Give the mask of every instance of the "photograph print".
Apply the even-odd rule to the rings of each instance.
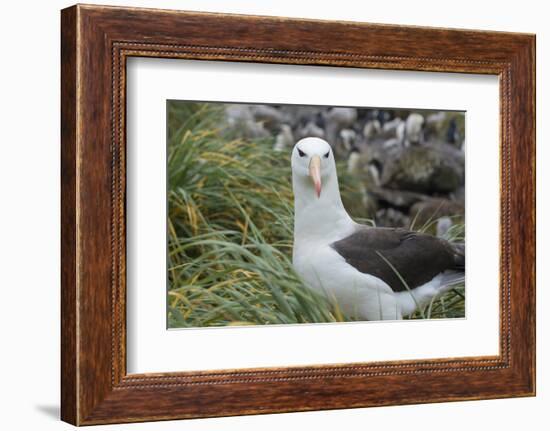
[[[167,209],[167,323],[169,329],[277,324],[323,323],[465,318],[465,112],[426,110],[403,108],[252,104],[167,100]]]

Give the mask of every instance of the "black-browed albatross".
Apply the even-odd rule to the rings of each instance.
[[[401,228],[384,228],[370,227],[354,222],[345,210],[340,196],[334,156],[330,145],[321,138],[308,137],[297,142],[292,153],[292,175],[295,206],[293,261],[294,268],[308,287],[319,291],[338,303],[341,310],[349,315],[362,320],[394,320],[413,313],[418,307],[426,304],[434,297],[446,291],[455,284],[464,281],[464,270],[465,262],[464,247],[430,235],[411,231]]]

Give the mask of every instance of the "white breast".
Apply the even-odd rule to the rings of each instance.
[[[328,244],[321,241],[305,240],[297,243],[294,248],[293,263],[296,271],[304,281],[306,286],[323,294],[333,302],[337,303],[342,312],[356,319],[362,320],[401,319],[401,311],[396,301],[395,295],[389,286],[379,278],[360,272],[346,262],[344,258]]]

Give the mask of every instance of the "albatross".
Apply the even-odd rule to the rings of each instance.
[[[294,227],[293,266],[308,288],[320,292],[338,305],[341,310],[349,316],[362,320],[399,320],[430,302],[433,298],[447,291],[456,284],[464,281],[465,256],[463,244],[455,244],[438,237],[401,228],[380,228],[367,226],[354,222],[343,206],[339,190],[335,161],[331,146],[322,138],[308,137],[297,142],[293,148],[291,160],[295,210]]]

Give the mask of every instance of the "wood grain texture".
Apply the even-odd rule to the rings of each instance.
[[[61,415],[63,419],[72,423],[77,422],[78,397],[77,392],[77,332],[76,265],[76,157],[76,85],[77,43],[76,8],[71,8],[62,15],[61,28],[61,181],[61,252],[62,256],[61,279],[62,286],[61,295],[61,361],[62,365],[61,376]]]
[[[181,418],[328,409],[533,395],[535,390],[535,188],[534,96],[535,42],[534,35],[259,17],[79,5],[62,11],[62,420],[78,425]],[[501,211],[500,354],[496,357],[443,358],[430,360],[258,369],[126,375],[125,338],[125,186],[126,58],[136,56],[234,61],[493,74],[500,76],[501,132]]]

